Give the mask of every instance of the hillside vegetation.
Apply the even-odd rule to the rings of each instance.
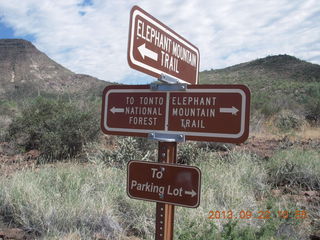
[[[200,84],[245,84],[250,88],[252,96],[251,109],[254,114],[261,114],[264,116],[269,117],[284,110],[290,110],[295,114],[303,117],[313,123],[319,122],[320,118],[320,65],[309,63],[288,55],[280,55],[276,56],[272,56],[237,65],[223,69],[217,70],[204,71],[200,73]]]
[[[101,93],[106,83],[87,77],[82,78],[64,69],[57,82],[50,69],[40,64],[34,65],[30,76],[30,63],[14,68],[21,70],[12,83],[11,72],[0,79],[0,141],[0,239],[14,239],[2,231],[1,225],[18,228],[25,234],[23,239],[60,240],[105,240],[110,239],[127,240],[154,239],[155,203],[131,199],[126,194],[127,163],[131,160],[157,161],[157,142],[142,138],[103,136],[100,130]],[[197,209],[177,207],[175,215],[174,240],[207,240],[211,239],[232,240],[295,240],[320,239],[320,128],[307,128],[315,134],[312,138],[297,135],[301,126],[311,124],[318,125],[320,121],[320,66],[286,55],[278,55],[265,58],[219,70],[200,72],[200,84],[245,84],[250,88],[252,95],[250,133],[249,139],[241,145],[201,142],[178,143],[177,159],[180,164],[186,164],[199,167],[202,173],[201,202]],[[252,126],[258,126],[260,122],[269,123],[275,133],[269,138],[255,134]],[[78,91],[64,91],[64,83],[72,89],[77,84]],[[31,46],[31,53],[46,59]],[[0,62],[4,59],[12,63],[14,58],[3,56]],[[63,76],[75,76],[65,83]],[[45,79],[32,79],[39,76],[53,76]],[[57,69],[61,68],[47,59]],[[19,48],[18,55],[24,51]]]
[[[81,74],[77,74],[62,66],[58,63],[49,58],[46,54],[38,50],[31,42],[21,39],[0,39],[0,142],[4,138],[5,132],[12,120],[22,113],[25,107],[37,97],[41,97],[55,101],[74,102],[74,105],[81,106],[84,104],[93,102],[96,108],[99,109],[99,104],[101,101],[103,89],[111,83],[87,75]],[[94,118],[99,119],[98,113]]]
[[[314,195],[320,186],[319,150],[304,150],[298,147],[280,151],[267,161],[260,157],[249,152],[233,149],[223,155],[212,149],[193,143],[180,144],[178,156],[192,155],[197,157],[188,164],[199,166],[202,172],[201,205],[196,209],[177,207],[175,225],[175,240],[196,240],[222,239],[257,240],[307,239],[312,231],[319,228],[319,222],[310,223],[311,219],[316,219],[320,213],[317,209],[319,196]],[[89,145],[86,150],[87,164],[75,163],[59,163],[54,166],[48,165],[16,172],[8,178],[0,177],[0,213],[9,220],[41,239],[86,239],[121,239],[125,240],[154,239],[155,203],[127,198],[125,187],[126,183],[126,163],[136,157],[142,159],[155,160],[156,156],[148,150],[139,148],[140,140],[136,138],[118,138],[112,150],[106,150],[96,144]],[[301,197],[311,195],[306,202]],[[113,152],[121,153],[121,162],[118,155]],[[146,145],[151,143],[144,140]]]

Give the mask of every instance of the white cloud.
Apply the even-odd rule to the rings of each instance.
[[[56,61],[75,72],[89,74],[105,80],[121,82],[126,81],[132,83],[141,81],[145,82],[152,78],[130,69],[127,63],[127,45],[130,9],[134,4],[138,5],[183,36],[199,48],[201,57],[200,61],[201,69],[221,68],[268,55],[287,53],[306,60],[320,63],[320,25],[320,3],[316,0],[271,0],[267,1],[245,0],[216,0],[212,1],[204,0],[159,0],[149,1],[145,0],[137,1],[113,0],[93,0],[88,4],[83,4],[83,0],[11,0],[9,1],[0,1],[0,15],[3,21],[14,29],[17,35],[33,35],[35,39],[34,44]]]

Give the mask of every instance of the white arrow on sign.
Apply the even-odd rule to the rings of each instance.
[[[193,197],[197,195],[197,194],[192,188],[192,191],[185,191],[186,196],[187,195],[191,195],[191,197]]]
[[[146,47],[144,42],[142,45],[138,47],[138,49],[143,59],[145,59],[145,55],[146,56],[154,60],[155,61],[159,60],[158,59],[158,54],[147,48]]]
[[[232,113],[232,115],[236,115],[239,110],[233,106],[232,108],[220,108],[220,112],[223,113]]]
[[[115,113],[123,113],[124,112],[124,108],[116,108],[114,107],[109,110],[114,114]]]

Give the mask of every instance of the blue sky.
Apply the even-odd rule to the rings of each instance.
[[[77,73],[89,74],[104,80],[131,84],[152,82],[154,78],[130,69],[126,59],[130,10],[134,4],[139,6],[183,36],[199,48],[200,52],[200,70],[217,69],[271,55],[288,54],[320,65],[320,5],[318,0],[270,0],[266,1],[248,0],[152,0],[129,1],[125,0],[12,0],[0,0],[0,38],[23,38],[32,42],[35,46],[57,62]]]
[[[0,22],[0,28],[1,38],[14,38],[14,32],[12,28],[8,27],[4,24]]]
[[[35,37],[32,35],[27,34],[25,35],[19,35],[15,34],[14,30],[15,29],[9,26],[7,26],[0,18],[0,38],[10,38],[8,39],[17,38],[22,38],[29,41],[33,42],[35,41]]]

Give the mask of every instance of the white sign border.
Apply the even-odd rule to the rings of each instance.
[[[132,63],[138,66],[146,69],[152,72],[154,72],[160,75],[163,73],[169,76],[178,80],[179,81],[177,82],[190,84],[190,83],[178,78],[177,77],[162,71],[158,69],[148,65],[135,59],[133,55],[134,30],[135,28],[135,20],[138,15],[155,25],[163,31],[170,35],[175,39],[176,39],[184,44],[195,52],[196,52],[197,58],[196,80],[195,84],[199,84],[198,83],[199,73],[198,75],[199,69],[200,56],[199,50],[194,47],[184,40],[169,30],[146,15],[138,9],[135,9],[132,15],[130,43],[129,54],[130,59]]]
[[[132,160],[128,162],[127,167],[127,194],[130,198],[147,201],[164,203],[179,206],[191,208],[196,208],[200,205],[201,185],[201,172],[199,168],[198,167],[185,165],[178,164],[162,163],[154,162],[142,161]],[[198,183],[197,200],[197,204],[190,206],[192,205],[189,205],[174,203],[166,201],[156,200],[144,198],[135,197],[130,194],[128,189],[129,179],[129,167],[131,163],[135,163],[133,162],[141,163],[141,162],[145,164],[160,165],[172,167],[183,168],[190,168],[195,169],[198,173]]]
[[[242,98],[241,111],[241,117],[240,130],[237,134],[217,133],[190,132],[184,131],[172,131],[166,130],[168,126],[165,126],[165,130],[136,129],[120,128],[112,128],[107,125],[108,107],[108,96],[112,93],[134,93],[132,92],[141,93],[154,93],[154,91],[147,89],[112,89],[107,92],[105,99],[104,120],[103,125],[106,130],[112,132],[112,131],[119,132],[144,133],[148,133],[146,134],[157,132],[157,133],[172,134],[183,134],[187,136],[201,137],[228,138],[235,139],[239,138],[244,134],[245,128],[245,118],[247,109],[246,108],[246,97],[245,92],[241,89],[236,89],[228,88],[230,89],[218,88],[213,89],[187,89],[186,92],[189,93],[236,93],[240,94]],[[168,94],[173,93],[178,93],[176,92],[157,91],[157,93],[164,93]],[[167,95],[166,108],[166,112],[168,112],[169,104],[168,97]],[[169,113],[165,117],[165,122],[168,123]]]

